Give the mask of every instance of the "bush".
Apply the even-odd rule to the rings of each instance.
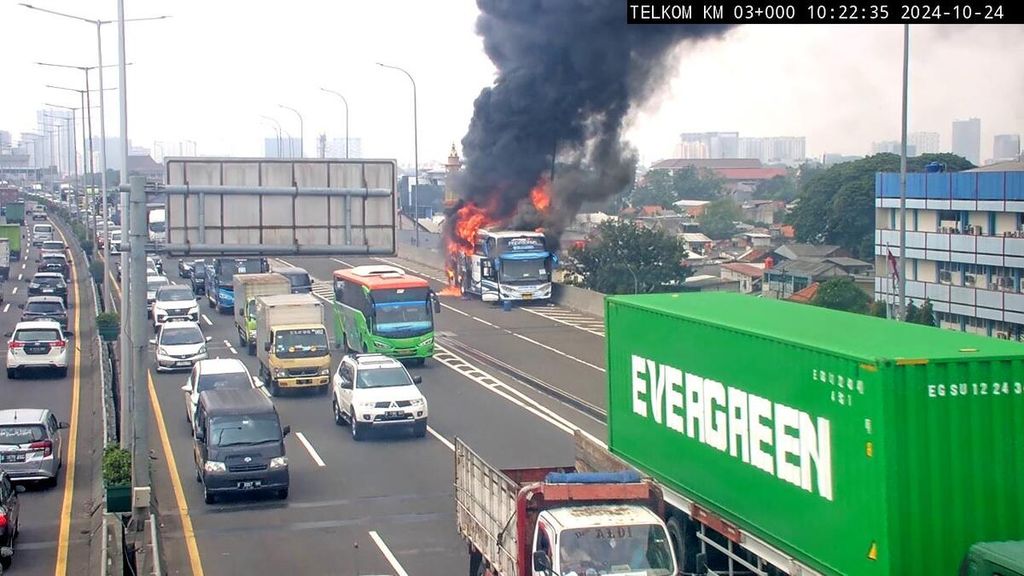
[[[102,284],[105,271],[105,268],[102,262],[92,261],[90,264],[90,274],[96,284]]]
[[[118,314],[114,312],[104,312],[97,315],[96,320],[97,329],[111,328],[120,327],[120,318]]]
[[[117,486],[130,485],[132,478],[132,457],[130,452],[114,444],[110,444],[105,447],[102,458],[102,473],[104,484],[108,486]]]

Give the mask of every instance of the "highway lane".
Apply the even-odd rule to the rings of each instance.
[[[606,383],[604,369],[604,339],[596,334],[514,307],[508,313],[492,304],[473,298],[442,297],[443,312],[436,319],[438,330],[467,346],[512,365],[529,375],[602,409],[606,407]],[[437,280],[439,272],[424,266],[388,259],[344,257],[335,259],[317,258],[288,258],[287,262],[303,267],[319,280],[329,281],[334,270],[352,265],[378,264],[392,262],[412,273],[428,278],[436,291],[445,286]],[[530,309],[541,309],[537,304]]]
[[[88,573],[90,538],[79,533],[79,529],[87,528],[87,519],[83,524],[82,515],[88,516],[84,499],[91,499],[92,470],[90,433],[93,422],[91,405],[92,391],[90,386],[80,397],[79,432],[75,459],[71,458],[71,430],[62,430],[64,463],[56,486],[51,488],[28,484],[27,491],[20,496],[20,535],[16,544],[11,572],[15,574],[40,575],[45,574]],[[95,313],[90,300],[84,301],[84,289],[87,285],[88,271],[81,258],[73,258],[79,282],[69,284],[69,324],[74,332],[75,312],[81,314],[81,326],[73,339],[68,377],[61,378],[52,373],[27,374],[15,380],[7,379],[6,370],[0,371],[0,408],[49,408],[61,420],[74,424],[72,416],[72,400],[75,385],[75,350],[82,345],[88,350],[95,348],[92,343],[78,340],[96,337],[88,323]],[[11,262],[11,277],[2,287],[4,301],[0,308],[0,330],[5,336],[14,330],[22,311],[18,306],[26,302],[29,281],[35,273],[38,249],[23,245],[21,261]],[[73,491],[68,485],[68,474],[72,467],[77,468]],[[78,383],[98,381],[90,374],[82,371]],[[27,237],[22,243],[31,244]],[[29,231],[33,222],[27,221]],[[66,516],[62,531],[62,517]]]
[[[153,379],[205,573],[219,574],[272,569],[317,573],[350,573],[357,558],[352,543],[359,543],[358,568],[364,574],[399,573],[390,566],[370,532],[374,532],[411,576],[465,572],[467,560],[465,547],[455,531],[452,492],[452,453],[448,445],[458,435],[486,457],[507,467],[571,465],[572,439],[565,431],[481,384],[435,361],[411,371],[424,377],[422,389],[430,404],[430,428],[442,438],[415,439],[398,434],[355,443],[346,427],[336,427],[331,416],[329,397],[305,394],[275,398],[283,423],[291,425],[293,433],[286,441],[293,482],[288,500],[231,501],[208,506],[203,503],[201,489],[194,479],[190,432],[184,416],[183,373],[153,375]],[[210,355],[241,357],[255,374],[257,361],[236,347],[232,316],[216,314],[203,304],[201,310],[213,325],[201,322],[205,333],[211,337]],[[165,259],[165,269],[176,282],[176,260]],[[160,499],[166,511],[174,497],[164,494]],[[300,432],[315,452],[315,458],[298,438]]]

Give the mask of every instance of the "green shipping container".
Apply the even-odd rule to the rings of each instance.
[[[612,297],[606,298],[609,445],[612,451],[669,488],[691,498],[825,574],[860,576],[954,575],[972,542],[1024,539],[1024,344],[739,294],[695,293]]]
[[[5,205],[4,209],[6,222],[12,224],[24,224],[25,216],[25,203],[20,201],[11,203]]]
[[[21,252],[22,248],[21,237],[21,227],[16,224],[0,224],[0,238],[5,238],[9,239],[10,249],[11,254],[10,257],[11,261],[17,261],[21,259]]]

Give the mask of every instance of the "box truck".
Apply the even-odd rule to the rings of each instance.
[[[265,296],[289,294],[291,287],[289,280],[281,274],[273,273],[258,273],[254,274],[236,274],[233,281],[234,303],[234,321],[238,334],[239,346],[248,349],[249,355],[256,355],[256,306],[255,299],[260,296]]]
[[[322,304],[312,294],[287,294],[256,297],[256,339],[260,376],[272,395],[277,396],[283,388],[316,388],[322,393],[328,392],[330,380],[330,353],[327,332],[325,327]]]
[[[10,260],[15,261],[21,260],[22,237],[22,227],[16,224],[0,224],[0,238],[7,239],[9,244]]]

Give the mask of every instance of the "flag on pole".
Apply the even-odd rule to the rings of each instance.
[[[890,249],[887,247],[888,256],[887,256],[891,274],[897,281],[900,279],[899,272],[897,265],[897,261]]]

